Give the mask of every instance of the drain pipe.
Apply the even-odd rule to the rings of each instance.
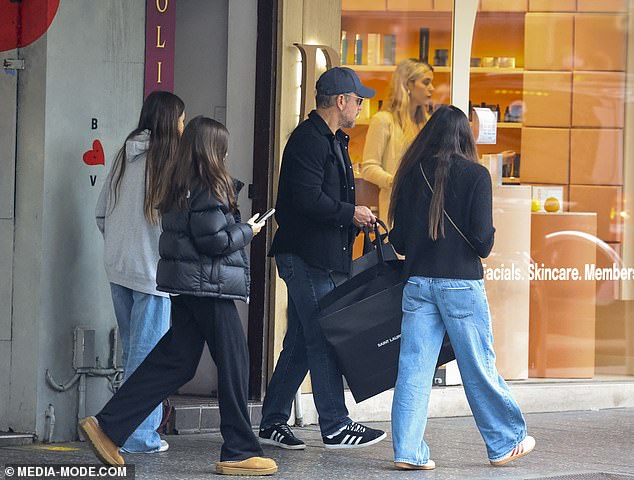
[[[75,375],[68,381],[64,384],[60,384],[55,381],[47,368],[45,375],[47,383],[51,388],[58,392],[64,392],[70,389],[75,383],[79,382],[78,391],[78,400],[77,419],[79,420],[85,417],[86,376],[102,377],[106,377],[110,380],[111,384],[115,381],[116,377],[122,373],[122,368],[90,368],[86,369],[77,369]]]
[[[45,412],[45,430],[43,440],[44,443],[52,443],[53,431],[54,433],[55,419],[54,408],[53,404],[49,404]]]
[[[78,388],[78,395],[77,418],[78,421],[86,416],[86,393],[87,387],[86,376],[97,377],[106,377],[109,382],[111,391],[115,391],[117,386],[121,383],[123,368],[117,365],[118,329],[116,326],[111,333],[112,337],[111,350],[111,361],[112,367],[108,368],[103,368],[99,366],[99,358],[96,359],[96,366],[83,366],[85,362],[77,364],[75,360],[78,356],[76,351],[74,351],[73,367],[76,373],[65,383],[61,384],[55,381],[48,368],[45,373],[45,377],[48,385],[54,390],[58,392],[64,392],[70,389],[75,383],[79,383]],[[54,422],[54,410],[52,405],[49,405],[50,409],[45,412],[46,418],[47,431],[49,440],[52,438]],[[79,343],[77,339],[79,328],[75,328],[75,347]]]
[[[78,410],[77,417],[78,421],[85,417],[86,410],[85,406],[86,400],[85,402],[86,394],[86,375],[81,375],[79,379],[78,394]]]
[[[69,381],[64,384],[58,384],[53,378],[48,369],[47,368],[45,375],[48,385],[55,390],[59,392],[65,392],[70,388],[79,380],[80,374],[76,373]]]
[[[111,354],[111,362],[112,368],[117,369],[118,367],[117,357],[119,338],[119,329],[118,325],[115,325],[111,332],[112,343]]]

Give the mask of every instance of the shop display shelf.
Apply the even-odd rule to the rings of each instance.
[[[523,68],[509,68],[487,67],[471,67],[470,70],[472,74],[483,74],[504,75],[523,74],[524,70]],[[358,72],[382,72],[391,73],[396,69],[396,65],[366,65],[346,64],[342,66],[351,68]],[[432,66],[435,73],[451,73],[451,66]]]
[[[510,122],[498,122],[496,126],[500,129],[521,129],[522,127],[522,123]],[[368,125],[369,123],[369,119],[365,118],[358,118],[356,121],[356,125]]]
[[[489,67],[471,67],[470,70],[472,74],[487,74],[502,75],[523,74],[524,70],[523,68],[511,68]]]
[[[346,64],[342,66],[351,68],[358,72],[381,72],[390,73],[396,70],[396,65],[366,65]],[[434,72],[439,73],[451,73],[451,66],[433,66]]]

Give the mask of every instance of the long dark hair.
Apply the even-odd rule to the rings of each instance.
[[[163,214],[175,205],[182,209],[186,207],[188,193],[195,183],[200,183],[217,199],[226,203],[232,212],[237,208],[233,182],[226,169],[224,162],[228,148],[229,134],[225,126],[213,119],[201,116],[197,116],[188,123],[184,131],[176,154],[170,161],[168,171],[170,182],[158,204],[159,209]]]
[[[434,176],[433,191],[429,214],[428,236],[433,240],[444,237],[444,197],[450,169],[452,156],[457,155],[477,163],[478,157],[475,142],[467,117],[461,110],[454,106],[441,106],[431,117],[417,136],[405,154],[396,173],[392,190],[388,217],[389,221],[393,221],[399,195],[407,178],[420,178],[420,189],[428,189],[425,180],[419,170],[421,164],[428,178]]]
[[[162,192],[169,182],[169,177],[165,175],[164,168],[170,158],[174,156],[178,145],[179,137],[178,122],[184,111],[184,102],[177,96],[171,93],[163,91],[156,91],[147,96],[143,104],[137,128],[128,135],[123,145],[115,157],[110,185],[114,197],[112,207],[116,205],[120,186],[126,167],[126,143],[147,129],[150,133],[149,144],[145,162],[144,199],[144,216],[150,224],[158,224],[157,200],[163,196]]]

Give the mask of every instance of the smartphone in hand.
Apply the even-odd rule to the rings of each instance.
[[[268,210],[263,214],[257,218],[257,222],[260,223],[264,222],[270,218],[275,212],[275,208],[272,208]]]

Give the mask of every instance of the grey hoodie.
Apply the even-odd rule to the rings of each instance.
[[[108,281],[143,293],[168,297],[167,293],[156,291],[156,271],[159,258],[158,245],[160,234],[160,225],[151,225],[145,218],[143,209],[145,192],[144,188],[146,153],[149,146],[150,131],[145,130],[126,143],[126,166],[125,173],[121,181],[116,206],[112,208],[114,196],[110,188],[111,179],[113,174],[112,168],[106,179],[96,205],[96,217],[97,225],[104,237],[104,262]]]

